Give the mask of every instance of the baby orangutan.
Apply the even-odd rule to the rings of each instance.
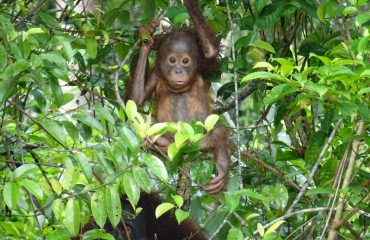
[[[154,95],[155,111],[154,116],[157,122],[173,122],[180,121],[189,122],[193,120],[197,120],[204,121],[208,115],[212,114],[210,105],[209,90],[210,84],[204,80],[203,75],[204,69],[207,68],[207,63],[215,61],[219,51],[219,47],[214,33],[202,15],[198,2],[193,0],[184,0],[184,3],[195,25],[195,31],[187,31],[175,30],[167,34],[161,40],[157,52],[156,65],[147,79],[145,79],[145,72],[148,55],[153,45],[153,41],[149,40],[141,42],[139,57],[128,86],[127,98],[135,101],[137,105],[141,105]],[[217,176],[211,180],[205,190],[209,194],[217,194],[222,190],[227,181],[227,175],[230,164],[230,156],[228,142],[228,134],[225,128],[221,127],[217,127],[210,133],[206,137],[201,140],[200,145],[203,150],[212,152],[215,160],[217,171]],[[155,144],[165,151],[171,142],[171,138],[166,135],[159,138]],[[155,31],[159,23],[153,20],[150,26],[140,27],[140,33],[148,32],[151,34]]]

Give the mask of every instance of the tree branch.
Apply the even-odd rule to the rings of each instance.
[[[239,90],[237,94],[239,102],[243,100],[253,93],[256,89],[257,88],[259,83],[260,83],[260,80],[252,80],[254,81],[250,81],[244,88]],[[221,114],[235,107],[235,92],[234,94],[226,100],[222,106],[213,106],[213,113],[217,114]]]
[[[336,124],[327,141],[320,153],[318,158],[312,169],[310,174],[306,181],[303,185],[300,191],[291,205],[287,211],[285,215],[286,215],[290,214],[301,198],[305,193],[308,187],[316,173],[323,157],[330,145],[333,140],[335,135],[341,124],[343,120],[339,119],[336,123]]]

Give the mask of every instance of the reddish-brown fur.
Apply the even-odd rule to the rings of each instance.
[[[134,100],[136,104],[141,105],[147,100],[154,97],[155,112],[154,115],[157,122],[184,121],[200,120],[204,121],[211,112],[209,97],[209,83],[205,81],[204,77],[208,66],[215,67],[212,63],[216,62],[219,46],[214,33],[209,26],[202,15],[198,2],[193,0],[184,0],[184,3],[195,25],[194,31],[182,31],[176,30],[167,34],[162,38],[158,48],[157,54],[156,65],[147,79],[145,72],[148,55],[153,45],[151,41],[142,42],[140,48],[139,57],[127,87],[127,98]],[[218,176],[211,180],[205,191],[210,194],[217,194],[222,190],[226,183],[228,170],[230,163],[230,157],[228,143],[228,135],[225,128],[219,127],[210,132],[200,143],[201,148],[213,153],[215,159]],[[169,143],[172,139],[164,135],[162,138],[158,139],[157,144],[162,150],[166,151]],[[158,21],[153,21],[149,26],[140,28],[140,33],[147,32],[153,33],[158,25]]]
[[[155,208],[162,203],[162,202],[158,194],[150,194],[142,193],[138,205],[138,207],[144,208],[138,216],[134,218],[134,211],[131,207],[130,203],[126,200],[122,199],[122,204],[124,212],[123,214],[123,218],[129,233],[131,240],[181,240],[185,239],[198,240],[205,240],[207,239],[202,229],[191,220],[187,219],[180,224],[178,224],[173,214],[170,211],[163,215],[157,220],[155,216]],[[113,235],[115,239],[122,239],[126,240],[127,238],[125,230],[121,221],[115,229],[108,221],[103,228],[108,232]],[[93,221],[91,221],[84,226],[81,235],[86,231],[99,228]]]

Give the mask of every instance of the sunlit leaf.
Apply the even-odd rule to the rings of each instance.
[[[17,178],[21,178],[28,175],[29,174],[34,171],[38,168],[37,165],[30,163],[32,164],[25,164],[17,168],[14,172],[14,177]]]
[[[4,200],[7,206],[11,209],[13,209],[16,205],[18,201],[19,195],[19,186],[17,183],[11,182],[6,182],[3,189],[3,194]]]
[[[175,214],[176,219],[179,225],[180,224],[185,220],[185,219],[189,217],[190,213],[182,210],[180,209],[176,209]]]
[[[43,192],[41,188],[38,184],[33,181],[26,179],[20,179],[22,180],[18,180],[17,183],[22,186],[29,192],[33,194],[38,200],[42,200],[43,196]]]
[[[134,178],[133,174],[129,172],[126,172],[124,175],[123,180],[123,184],[125,191],[126,195],[127,195],[130,202],[132,204],[133,204],[135,207],[138,202],[140,197],[140,189]]]
[[[204,126],[208,132],[212,129],[213,129],[219,119],[219,116],[215,114],[212,114],[210,115],[205,119]]]
[[[178,195],[172,195],[172,198],[175,202],[178,208],[181,208],[184,202],[184,200],[182,196]]]
[[[5,68],[7,66],[8,60],[7,53],[2,43],[0,43],[0,72],[2,72]]]
[[[103,229],[94,229],[85,232],[82,237],[82,240],[87,240],[100,239],[109,240],[113,240],[115,239],[111,234],[107,232]]]
[[[286,222],[287,221],[281,220],[279,221],[278,221],[275,223],[270,227],[269,227],[265,233],[266,236],[268,236],[273,232],[277,230],[280,226],[282,224]]]
[[[261,223],[257,223],[257,229],[261,237],[263,237],[265,235],[265,231],[263,225]]]
[[[65,210],[63,223],[64,225],[72,236],[77,236],[79,232],[80,228],[80,219],[81,217],[80,206],[78,202],[75,198],[70,198],[67,203]]]
[[[97,41],[95,37],[86,37],[85,40],[86,48],[88,53],[92,59],[95,59],[97,55]]]
[[[284,78],[276,74],[268,72],[254,72],[245,76],[241,81],[241,83],[243,83],[252,80],[257,79],[274,80],[284,80]]]
[[[272,53],[276,53],[274,47],[273,49],[272,45],[267,42],[259,40],[258,40],[252,44],[252,46],[260,48],[268,51]]]
[[[175,207],[175,205],[171,203],[163,203],[156,207],[155,214],[156,218],[158,218],[163,215],[163,214],[167,212]]]
[[[77,152],[75,155],[78,161],[79,165],[83,172],[85,176],[89,183],[90,181],[91,183],[93,175],[92,168],[89,162],[89,160],[85,154],[81,152]]]
[[[126,113],[129,120],[133,120],[138,113],[137,112],[137,107],[134,101],[130,100],[128,100],[126,104]]]
[[[116,186],[108,186],[106,189],[105,197],[106,197],[106,207],[107,215],[110,222],[113,226],[113,227],[117,226],[121,218],[122,214],[122,208],[119,194],[118,190]]]
[[[243,240],[244,238],[244,236],[241,230],[238,228],[237,228],[234,227],[230,229],[227,236],[227,240]]]
[[[133,170],[133,174],[136,182],[142,190],[143,190],[148,193],[150,193],[151,192],[152,184],[149,176],[145,169],[138,167],[134,167]]]
[[[96,223],[97,223],[100,228],[103,228],[105,224],[107,216],[107,207],[106,203],[105,192],[102,190],[100,190],[92,194],[91,199],[91,208],[92,214]]]
[[[149,154],[148,154],[144,156],[144,161],[148,168],[160,179],[164,182],[168,182],[168,175],[167,170],[163,163],[160,159],[153,155]]]
[[[67,137],[65,133],[64,128],[54,121],[50,119],[45,119],[47,118],[40,120],[40,124],[46,129],[47,133],[48,134],[50,135],[61,144],[64,146],[68,145],[67,144]]]
[[[83,114],[74,114],[73,117],[78,120],[94,129],[95,129],[103,133],[105,132],[105,130],[102,125],[101,125],[99,121],[98,121],[93,117],[87,114],[81,115]]]

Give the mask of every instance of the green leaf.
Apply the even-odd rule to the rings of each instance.
[[[64,218],[63,223],[64,225],[72,236],[77,236],[79,232],[80,228],[80,224],[81,214],[80,207],[78,201],[74,198],[70,198],[67,203],[64,214]]]
[[[107,216],[107,208],[105,196],[105,192],[102,190],[100,190],[92,194],[91,201],[91,208],[92,214],[96,223],[97,223],[100,228],[104,228]]]
[[[369,21],[370,21],[370,15],[367,13],[363,13],[358,15],[357,15],[355,19],[355,21],[356,27],[360,27],[365,23]]]
[[[254,72],[249,74],[242,79],[241,82],[242,83],[255,79],[259,79],[272,80],[284,81],[284,78],[276,74],[268,72],[264,72],[258,71],[259,72]]]
[[[105,230],[103,229],[94,229],[85,232],[82,237],[82,240],[88,240],[99,239],[112,240],[116,239],[109,233],[105,232]]]
[[[97,39],[96,41],[95,37],[86,37],[85,40],[86,48],[88,53],[92,59],[95,59],[97,55]]]
[[[44,94],[40,91],[36,89],[35,88],[32,92],[32,94],[37,103],[38,106],[41,112],[44,113],[45,111],[47,102],[45,97]]]
[[[14,176],[17,180],[17,178],[21,178],[25,176],[26,176],[32,172],[36,169],[38,168],[36,164],[31,163],[29,164],[25,164],[21,166],[14,170]]]
[[[55,17],[47,13],[43,12],[39,12],[38,14],[43,21],[47,24],[52,26],[57,27],[59,26],[59,24]]]
[[[296,87],[291,86],[293,85],[287,84],[280,84],[282,85],[275,86],[271,91],[265,98],[263,101],[265,105],[268,105],[277,101],[287,95],[293,92],[297,91]]]
[[[87,114],[74,114],[73,117],[74,118],[87,125],[94,129],[98,130],[99,132],[104,133],[105,131],[105,130],[102,125],[101,125],[99,121],[98,121],[93,117]]]
[[[357,8],[353,6],[348,6],[350,7],[345,7],[347,8],[343,9],[342,13],[343,15],[347,15],[352,14],[358,11],[358,10]]]
[[[172,198],[175,202],[178,208],[181,208],[183,205],[184,201],[182,196],[178,195],[172,195]]]
[[[22,33],[22,40],[25,41],[28,37],[30,35],[37,34],[46,33],[43,30],[43,29],[35,27],[33,28],[31,28],[25,32]]]
[[[73,58],[74,54],[73,50],[69,41],[67,40],[69,39],[62,39],[61,42],[62,47],[64,52],[64,54],[67,60],[69,61]]]
[[[312,195],[325,194],[332,195],[330,194],[335,194],[335,189],[331,188],[324,188],[320,187],[318,188],[314,188],[307,191],[307,195]]]
[[[261,223],[257,223],[257,229],[261,237],[263,237],[265,234],[265,230],[262,224]]]
[[[305,88],[309,89],[319,94],[320,98],[321,97],[328,91],[328,88],[326,86],[319,84],[309,81],[305,83]]]
[[[141,189],[148,193],[150,193],[151,192],[152,184],[149,176],[145,169],[138,167],[134,167],[133,170],[133,175],[137,184],[138,184]]]
[[[144,161],[148,168],[160,179],[164,182],[167,183],[168,181],[168,175],[167,170],[164,165],[162,161],[155,156],[150,154],[148,154],[144,156]]]
[[[15,88],[19,80],[19,78],[17,78],[17,74],[18,75],[24,71],[29,68],[30,64],[29,62],[23,59],[22,59],[20,60],[19,60],[15,63],[8,66],[3,73],[3,77],[2,75],[3,80],[0,84],[0,105],[4,103],[10,96]]]
[[[51,76],[50,75],[49,79],[51,90],[53,94],[55,102],[58,107],[61,107],[64,103],[64,96],[61,88],[58,81],[55,77]]]
[[[171,203],[163,203],[158,206],[157,207],[155,211],[155,215],[157,219],[165,213],[174,208],[175,208],[175,205]]]
[[[109,108],[105,108],[101,106],[97,105],[98,106],[94,106],[94,108],[99,119],[103,119],[107,121],[109,123],[113,125],[115,125],[115,121],[113,116],[112,115],[110,110],[107,109]]]
[[[63,213],[65,210],[65,206],[62,200],[60,199],[55,199],[52,203],[52,210],[55,216],[58,221],[61,221],[63,217]]]
[[[92,173],[92,168],[89,162],[87,157],[84,153],[80,152],[77,152],[75,155],[78,161],[79,165],[83,172],[85,176],[88,181],[88,182],[92,182],[93,172]]]
[[[267,42],[259,40],[258,40],[252,44],[252,46],[266,50],[272,53],[276,53],[275,49],[272,46],[272,45]]]
[[[278,221],[275,223],[270,227],[269,227],[267,231],[266,231],[264,236],[268,236],[279,228],[281,224],[285,223],[287,221],[281,220],[279,221]]]
[[[61,180],[61,184],[63,188],[69,190],[69,191],[74,187],[77,182],[79,178],[80,174],[79,170],[75,167],[69,164],[63,174],[63,178]]]
[[[186,141],[188,140],[188,136],[187,135],[180,132],[177,132],[175,135],[174,140],[175,138],[175,144],[177,149],[181,149],[181,148]]]
[[[358,52],[361,54],[368,50],[368,37],[365,37],[361,38],[359,43],[358,46]],[[370,71],[369,69],[366,71]]]
[[[204,126],[208,132],[212,129],[213,129],[219,119],[219,116],[215,114],[212,114],[208,116],[205,120]]]
[[[115,227],[117,226],[121,218],[122,214],[122,208],[120,200],[120,198],[118,190],[116,186],[108,186],[106,189],[106,195],[105,193],[106,199],[106,203],[110,204],[106,204],[106,209],[109,221],[110,221],[114,228]]]
[[[50,52],[49,52],[42,54],[40,54],[40,57],[44,60],[46,60],[52,62],[56,64],[60,67],[65,70],[69,67],[68,66],[66,59],[59,54],[58,52],[54,51]]]
[[[128,119],[132,121],[138,113],[137,112],[137,107],[135,102],[131,100],[128,100],[126,104],[126,112]]]
[[[147,132],[148,137],[149,136],[152,136],[156,134],[160,133],[166,129],[168,125],[168,123],[164,122],[160,123],[156,123],[151,126]]]
[[[187,19],[189,19],[189,14],[187,12],[183,12],[175,16],[174,21],[173,19],[173,24],[176,25],[178,25]]]
[[[0,72],[2,72],[5,68],[7,66],[8,60],[7,53],[3,45],[3,44],[0,43]]]
[[[21,179],[17,181],[18,184],[22,186],[29,192],[33,194],[38,200],[42,200],[43,196],[43,192],[40,186],[34,182],[30,180],[26,179]]]
[[[50,179],[51,184],[52,188],[58,196],[59,195],[61,194],[63,189],[61,183],[58,181],[52,178],[53,179]]]
[[[180,224],[185,220],[185,219],[189,217],[190,213],[189,215],[189,212],[184,211],[180,209],[176,209],[175,214],[176,219],[179,225]]]
[[[180,150],[176,147],[176,143],[171,143],[168,147],[167,152],[169,159],[172,161],[175,157],[179,151]]]
[[[18,201],[19,195],[19,186],[17,183],[13,182],[6,182],[4,186],[3,193],[4,200],[7,206],[11,209],[13,209],[16,205]]]
[[[124,175],[123,180],[123,184],[125,191],[126,195],[127,195],[129,200],[132,205],[136,206],[140,198],[140,189],[134,178],[133,174],[129,172],[126,172]]]
[[[77,128],[72,122],[68,121],[64,121],[62,122],[63,126],[67,132],[74,142],[75,144],[79,143],[79,133]]]
[[[241,230],[238,228],[237,228],[234,227],[230,229],[227,236],[227,240],[243,240],[244,238],[244,236]]]
[[[40,124],[46,129],[47,133],[53,137],[55,139],[61,144],[64,146],[67,146],[67,138],[63,128],[58,124],[54,121],[50,119],[45,119],[47,118],[40,120]]]
[[[137,137],[130,129],[126,127],[122,127],[120,130],[121,136],[125,141],[133,152],[137,152],[138,151],[140,147],[140,143]]]

